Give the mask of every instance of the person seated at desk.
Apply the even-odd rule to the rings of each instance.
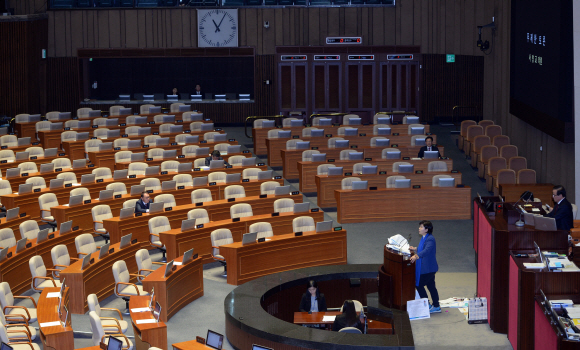
[[[141,195],[140,199],[136,202],[135,209],[135,213],[147,213],[149,212],[150,202],[150,194],[145,191],[141,193]]]
[[[198,84],[195,89],[194,95],[199,95],[203,96],[203,94],[202,94],[200,85]]]
[[[440,154],[437,146],[433,145],[433,139],[430,135],[425,138],[425,142],[426,146],[421,147],[420,152],[419,150],[418,157],[420,158],[424,158],[424,152],[427,151],[437,151],[438,153],[438,158],[441,158],[441,154]]]
[[[364,327],[359,318],[356,311],[354,302],[351,300],[346,300],[343,305],[342,310],[342,314],[336,316],[332,328],[333,331],[338,331],[346,327],[354,327],[358,329],[364,334]]]
[[[206,166],[210,166],[211,161],[214,160],[223,160],[219,151],[215,150],[211,152],[210,156],[206,157],[205,160],[205,164]],[[225,160],[224,162],[224,166],[225,166],[229,165]]]
[[[172,93],[172,95],[178,95],[178,89],[177,88],[173,88]]]
[[[299,309],[300,312],[316,312],[327,311],[327,307],[326,302],[324,295],[319,292],[318,286],[316,281],[310,280],[307,284],[307,291],[302,296]]]
[[[573,213],[571,204],[566,198],[566,191],[564,187],[559,185],[553,187],[553,192],[552,197],[555,204],[553,208],[551,208],[547,205],[548,209],[548,213],[543,216],[554,218],[556,222],[557,229],[569,231],[573,226]]]

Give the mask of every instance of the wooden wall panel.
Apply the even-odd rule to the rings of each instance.
[[[59,111],[63,112],[68,111],[75,114],[81,99],[79,81],[79,59],[72,57],[62,57],[58,58],[47,58],[47,100],[48,102],[46,111]]]

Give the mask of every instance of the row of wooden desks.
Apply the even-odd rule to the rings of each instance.
[[[417,189],[409,188],[388,188],[373,190],[335,190],[335,197],[337,204],[337,220],[341,223],[349,223],[391,221],[428,220],[471,220],[471,210],[470,206],[471,194],[471,187],[425,187]]]
[[[310,147],[327,148],[328,146],[328,141],[330,137],[341,137],[345,140],[349,140],[349,146],[356,145],[361,148],[370,145],[372,137],[378,137],[382,135],[373,135],[372,133],[365,136],[356,136],[332,135],[325,137],[300,137],[301,141],[310,141]],[[280,157],[281,151],[286,148],[286,142],[293,139],[289,138],[267,138],[266,143],[268,151],[268,163],[271,166],[284,166],[282,160]],[[396,136],[392,135],[384,135],[389,139],[391,145],[396,145],[399,147],[411,147],[411,139],[412,135],[400,135]],[[436,143],[436,135],[432,135],[434,143]]]
[[[323,312],[294,312],[294,324],[303,325],[313,325],[320,324],[324,325],[326,329],[330,329],[334,322],[335,321],[324,321],[324,316],[337,316],[343,313],[339,311],[327,311]],[[393,325],[373,314],[368,314],[367,323],[367,334],[393,334]]]
[[[395,151],[401,151],[401,158],[406,157],[413,158],[417,157],[419,151],[422,146],[400,147],[376,147],[366,146],[353,149],[348,149],[352,152],[363,152],[363,159],[382,159],[382,153],[385,148]],[[297,179],[299,175],[296,165],[298,161],[302,161],[302,153],[306,150],[293,150],[283,149],[280,151],[283,164],[283,176],[287,179]],[[340,153],[346,148],[319,148],[318,151],[322,154],[326,154],[327,161],[332,159],[336,160],[340,160]],[[444,155],[444,150],[443,146],[439,146],[440,155]]]
[[[48,298],[48,293],[60,293],[60,287],[51,287],[43,289],[37,303],[37,319],[40,332],[40,338],[44,349],[61,350],[74,350],[74,336],[70,316],[65,320],[67,313],[65,309],[70,307],[69,303],[72,292],[69,287],[64,288],[62,298]],[[42,326],[52,322],[64,322],[65,326],[60,325]],[[61,311],[59,315],[59,305]]]
[[[347,176],[316,175],[315,179],[317,188],[317,203],[320,208],[336,207],[335,190],[339,190],[342,189],[342,180],[346,178],[357,177],[364,181],[368,181],[368,187],[376,187],[379,189],[386,188],[386,178],[394,174],[404,176],[408,179],[411,179],[411,185],[419,185],[422,187],[432,187],[432,178],[436,175],[448,175],[455,179],[456,184],[462,184],[462,174],[458,172],[427,172],[419,174],[413,173],[405,174],[386,172],[386,174],[374,174],[368,175],[358,174],[354,174]]]
[[[274,129],[291,131],[291,137],[299,136],[299,138],[302,138],[302,132],[305,127],[286,127],[282,128],[252,128],[252,134],[254,146],[254,153],[257,155],[266,155],[268,151],[266,143],[266,139],[268,136],[268,131]],[[373,133],[374,125],[342,125],[338,126],[314,126],[315,128],[324,130],[324,134],[338,135],[338,128],[340,127],[359,128],[358,133]],[[399,124],[395,125],[388,125],[391,129],[391,133],[398,133],[402,135],[408,133],[408,124]],[[430,133],[430,125],[424,125],[425,129],[425,133]]]
[[[51,187],[50,186],[50,180],[57,178],[58,174],[65,172],[73,172],[77,177],[77,181],[80,181],[81,177],[86,174],[91,174],[95,167],[85,166],[85,167],[73,169],[71,168],[58,168],[53,171],[40,173],[41,172],[28,172],[15,177],[4,178],[9,181],[13,192],[18,193],[20,184],[25,184],[27,179],[31,177],[43,177],[45,180],[47,188]],[[41,194],[36,193],[37,197]]]
[[[318,166],[324,164],[330,164],[328,163],[320,162],[313,162],[299,161],[297,164],[299,175],[299,190],[304,193],[315,192],[317,189],[315,179]],[[377,172],[385,171],[389,174],[394,175],[398,175],[398,173],[393,173],[393,164],[396,162],[407,162],[414,165],[414,170],[417,171],[422,170],[423,172],[427,172],[429,163],[433,160],[426,159],[414,160],[395,160],[377,159],[366,163],[379,166]],[[343,167],[343,172],[352,172],[354,164],[363,162],[365,161],[336,160],[336,161],[329,163],[334,165],[338,167]],[[442,160],[447,166],[448,170],[453,169],[453,159],[446,159]]]
[[[148,166],[159,166],[165,161],[171,160],[176,161],[180,163],[192,163],[198,159],[205,159],[208,155],[203,156],[183,157],[159,159],[145,160]],[[118,162],[113,165],[114,170],[123,170],[128,169],[130,164],[133,162],[128,161],[126,162]],[[234,156],[242,156],[247,158],[252,155],[248,153],[233,153],[230,155],[226,155],[222,157],[227,163],[229,157]]]
[[[118,217],[125,201],[132,199],[139,199],[141,194],[132,195],[129,193],[116,198],[101,201],[97,198],[92,199],[90,203],[82,204],[71,206],[67,204],[58,205],[51,208],[51,213],[55,218],[58,223],[64,222],[72,220],[84,233],[93,233],[94,231],[92,215],[91,211],[94,206],[101,205],[109,205],[112,215]],[[160,190],[154,190],[150,195],[154,201],[155,196],[162,194],[170,194],[174,195],[177,205],[186,205],[191,204],[191,192],[197,189],[209,189],[212,193],[213,201],[224,200],[224,192],[225,188],[231,185],[239,185],[243,186],[246,192],[246,196],[254,197],[260,195],[260,185],[267,181],[277,181],[283,185],[283,180],[279,180],[266,180],[262,181],[254,180],[247,182],[220,184],[213,186],[186,186],[182,189],[168,190],[164,191]],[[117,237],[115,237],[113,242],[118,242]]]

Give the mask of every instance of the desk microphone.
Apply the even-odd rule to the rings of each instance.
[[[517,205],[523,197],[527,195],[529,191],[527,191],[522,194],[522,195],[514,205],[515,210],[520,213],[520,218],[519,220],[515,222],[515,225],[519,227],[523,227],[525,224],[522,220],[522,215],[521,211],[524,209],[520,210],[518,210]],[[501,196],[500,197],[501,199]]]

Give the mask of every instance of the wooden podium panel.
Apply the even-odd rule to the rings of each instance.
[[[326,164],[325,162],[306,162],[300,161],[297,163],[297,167],[299,174],[299,190],[305,193],[312,192],[316,192],[315,176],[317,175],[317,169],[319,165]],[[378,166],[378,171],[386,171],[388,174],[395,175],[399,174],[392,171],[393,163],[403,161],[414,165],[414,170],[416,171],[421,170],[427,173],[428,169],[428,165],[431,160],[426,159],[416,160],[402,160],[398,159],[394,160],[379,159],[367,162]],[[365,161],[336,160],[330,163],[338,167],[343,167],[343,172],[352,172],[354,164]],[[453,169],[453,159],[445,159],[443,160],[446,164],[449,171]]]
[[[331,329],[334,321],[323,321],[323,316],[337,316],[343,313],[339,311],[328,311],[324,312],[294,312],[294,324],[304,325],[313,324],[324,324],[327,329]],[[381,321],[373,314],[367,313],[367,334],[393,334],[393,325],[389,323]]]
[[[44,288],[37,303],[38,306],[37,313],[40,337],[44,350],[74,350],[74,339],[73,330],[71,324],[70,313],[64,327],[60,325],[44,327],[41,325],[44,323],[57,321],[64,322],[64,318],[67,315],[64,307],[69,308],[69,303],[70,287],[65,287],[61,301],[61,314],[58,314],[59,298],[47,298],[47,293],[59,292],[60,288],[56,287]]]
[[[244,245],[240,242],[220,246],[220,253],[226,260],[228,269],[227,284],[239,285],[263,276],[279,272],[305,267],[328,265],[338,265],[347,263],[347,254],[346,233],[345,229],[340,231],[314,232],[305,232],[302,236],[296,237],[292,234],[269,237],[269,241]]]
[[[159,216],[166,216],[169,220],[171,227],[181,227],[181,222],[187,219],[187,213],[191,210],[198,208],[202,208],[207,209],[210,221],[226,220],[230,218],[230,207],[235,204],[244,203],[251,204],[254,215],[269,214],[273,212],[273,204],[275,200],[282,198],[293,198],[297,203],[302,202],[302,195],[268,195],[265,199],[258,196],[239,198],[232,202],[225,200],[219,200],[205,203],[201,206],[191,204],[174,207],[171,211],[164,211],[152,214],[143,212],[142,216],[122,219],[115,217],[103,221],[104,227],[110,235],[111,242],[120,242],[120,238],[128,233],[132,233],[132,237],[140,242],[149,242],[149,232],[148,223],[149,219]]]
[[[529,191],[533,193],[535,198],[539,198],[545,203],[551,203],[552,191],[554,185],[550,183],[545,184],[509,184],[499,185],[499,195],[505,197],[504,200],[507,202],[517,202],[522,195],[525,191]]]
[[[415,264],[411,263],[409,257],[389,249],[385,245],[384,250],[384,262],[379,271],[379,302],[385,306],[401,310],[406,310],[407,300],[415,300]]]
[[[95,293],[100,301],[114,294],[115,282],[112,269],[113,264],[117,261],[124,260],[130,273],[137,273],[137,267],[135,257],[136,251],[150,245],[139,243],[133,244],[120,250],[119,247],[120,243],[110,245],[110,249],[114,249],[114,252],[109,254],[102,259],[99,259],[99,251],[90,255],[94,262],[84,270],[82,270],[82,260],[79,260],[60,272],[61,280],[66,278],[65,283],[75,292],[70,295],[70,305],[69,312],[77,314],[85,314],[88,310],[87,295]],[[136,278],[132,277],[130,282],[135,283]]]
[[[279,235],[293,233],[292,224],[293,219],[300,216],[309,216],[313,218],[316,223],[324,220],[324,212],[320,211],[317,212],[294,213],[288,212],[282,213],[278,216],[272,217],[271,214],[257,215],[243,218],[238,222],[233,222],[230,220],[212,221],[203,225],[205,227],[189,231],[182,232],[180,228],[165,232],[160,233],[161,242],[165,245],[166,249],[167,259],[171,260],[183,254],[193,247],[205,264],[214,261],[211,255],[212,249],[210,235],[213,230],[224,228],[231,230],[234,241],[238,242],[242,240],[243,234],[248,233],[250,225],[259,222],[269,222],[272,226],[274,235]]]
[[[32,141],[36,139],[36,122],[27,122],[23,123],[14,123],[15,127],[16,133],[19,138],[24,137],[31,137]]]
[[[337,220],[341,223],[375,222],[380,221],[436,220],[469,220],[471,216],[470,200],[471,196],[471,187],[424,187],[419,189],[405,188],[389,188],[374,190],[335,190],[335,196],[337,204]],[[438,203],[432,206],[424,205],[428,202]]]
[[[149,291],[154,288],[156,301],[160,303],[161,307],[160,321],[166,322],[185,306],[204,295],[203,280],[203,268],[202,259],[200,257],[184,265],[178,266],[174,265],[174,270],[169,276],[164,277],[165,270],[164,266],[158,268],[147,276],[142,282],[144,290]],[[174,262],[182,262],[184,256],[180,256]]]
[[[151,323],[137,324],[137,321],[143,319],[154,319],[152,312],[134,312],[130,310],[137,308],[149,307],[150,295],[145,296],[134,296],[130,298],[129,305],[130,315],[135,337],[133,342],[135,350],[147,350],[151,347],[157,347],[164,350],[167,350],[167,325],[160,320],[159,322]]]
[[[315,179],[317,188],[317,203],[319,207],[325,208],[338,206],[333,191],[341,189],[341,183],[343,179],[348,177],[340,176],[316,175]],[[462,184],[462,173],[440,172],[425,172],[421,174],[412,173],[405,175],[406,178],[411,180],[412,185],[420,185],[423,187],[432,187],[432,178],[436,175],[448,175],[455,179],[456,184]],[[363,181],[368,181],[368,187],[386,188],[386,178],[394,173],[387,172],[387,174],[381,175],[370,175],[354,174],[350,177],[358,177]]]

